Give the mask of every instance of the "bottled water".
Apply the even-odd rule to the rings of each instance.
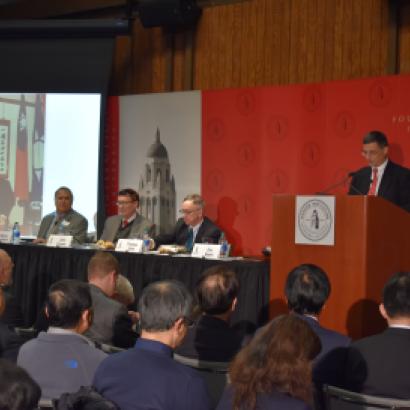
[[[223,258],[227,257],[228,251],[228,243],[225,236],[224,232],[222,232],[218,243],[221,245],[220,252],[220,257]]]
[[[18,222],[15,222],[13,226],[12,235],[12,240],[13,244],[19,244],[20,242],[20,232]]]
[[[142,249],[144,253],[149,252],[151,247],[151,239],[148,233],[148,231],[145,231],[143,235],[143,249]]]

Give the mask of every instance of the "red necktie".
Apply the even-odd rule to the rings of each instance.
[[[123,229],[127,227],[128,223],[128,220],[123,220],[122,223],[122,227]]]
[[[369,189],[368,194],[368,196],[375,196],[376,194],[376,189],[378,181],[378,168],[376,167],[372,169],[372,182]]]

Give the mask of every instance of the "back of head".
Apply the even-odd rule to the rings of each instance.
[[[72,329],[78,324],[84,311],[91,308],[92,302],[90,291],[88,284],[74,279],[65,279],[57,282],[50,287],[46,304],[49,321],[49,325],[66,329]]]
[[[39,386],[28,374],[25,370],[17,366],[9,361],[4,359],[0,359],[0,409],[5,410],[31,410],[36,408],[41,395],[41,390]]]
[[[384,147],[388,146],[388,141],[386,135],[380,131],[374,130],[365,135],[363,139],[363,144],[367,144],[372,143],[374,142],[378,144],[380,148],[384,148]]]
[[[386,284],[383,290],[383,302],[386,312],[390,318],[396,318],[405,317],[410,319],[410,272],[400,272],[393,275]]]
[[[148,285],[143,291],[139,300],[138,307],[140,318],[140,323],[141,329],[150,332],[160,332],[169,330],[179,318],[190,318],[192,311],[192,296],[186,287],[181,283],[177,281],[159,281]]]
[[[318,266],[311,264],[302,264],[292,270],[288,275],[285,285],[285,295],[287,299],[289,308],[293,311],[300,314],[319,314],[330,294],[331,288],[330,282],[326,273]]]
[[[222,314],[230,310],[234,301],[238,294],[239,284],[235,274],[233,271],[222,265],[217,265],[206,270],[198,282],[196,288],[196,297],[200,308],[204,312],[210,315],[215,315]]]
[[[312,399],[311,382],[311,362],[320,351],[321,347],[320,339],[306,322],[295,315],[291,314],[277,317],[260,330],[248,345],[238,353],[230,367],[230,377],[234,392],[234,402],[233,409],[240,409],[245,402],[245,408],[255,409],[257,395],[264,393],[268,394],[274,391],[278,391],[308,402]]]
[[[119,274],[120,270],[120,266],[118,261],[111,253],[99,251],[95,253],[88,263],[88,279],[89,281],[95,278],[104,279],[102,278],[106,277],[109,273],[114,271]]]

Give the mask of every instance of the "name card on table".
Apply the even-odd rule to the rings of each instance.
[[[0,243],[12,243],[12,231],[10,230],[8,231],[0,231]]]
[[[220,258],[221,246],[222,245],[216,244],[209,244],[195,243],[191,255],[192,257],[218,259]]]
[[[142,252],[143,248],[143,240],[141,239],[119,239],[116,246],[115,251],[123,252],[140,253]]]
[[[55,247],[70,248],[72,244],[73,239],[73,235],[50,235],[47,242],[47,246],[51,247]]]

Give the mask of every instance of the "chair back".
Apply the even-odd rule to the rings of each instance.
[[[211,408],[215,409],[221,397],[227,382],[227,375],[229,363],[227,362],[219,362],[205,361],[197,359],[188,358],[174,353],[174,359],[178,362],[194,369],[201,375],[206,384],[211,401]]]
[[[383,409],[406,410],[410,410],[410,400],[404,400],[367,395],[346,390],[332,386],[324,386],[325,406],[326,410],[378,410]]]

